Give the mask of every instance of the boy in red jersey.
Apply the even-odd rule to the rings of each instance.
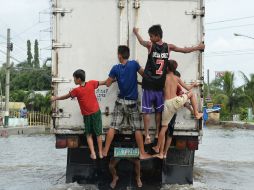
[[[95,89],[97,89],[99,85],[105,85],[107,81],[97,81],[93,80],[86,82],[85,81],[85,71],[84,71],[80,69],[78,70],[77,70],[73,73],[74,81],[76,85],[80,85],[79,87],[75,88],[65,95],[57,97],[55,96],[51,97],[51,101],[62,100],[76,97],[79,103],[80,109],[81,109],[81,113],[83,116],[85,127],[85,132],[87,140],[88,145],[91,153],[90,155],[91,159],[96,159],[96,153],[95,153],[92,135],[94,132],[97,137],[98,146],[99,152],[99,157],[103,159],[102,150],[102,122],[101,113],[97,99],[95,93]]]

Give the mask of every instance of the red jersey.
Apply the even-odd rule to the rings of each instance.
[[[97,112],[99,110],[99,106],[95,93],[95,89],[97,89],[99,85],[99,82],[97,81],[92,80],[85,83],[85,86],[80,86],[70,91],[70,95],[72,98],[77,97],[81,111],[82,115],[90,115]]]

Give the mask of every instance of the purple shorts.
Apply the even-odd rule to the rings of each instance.
[[[142,100],[142,112],[145,113],[152,113],[154,107],[155,112],[162,112],[164,108],[164,102],[163,91],[159,91],[149,90],[143,89]]]

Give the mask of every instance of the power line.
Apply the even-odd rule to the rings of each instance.
[[[247,17],[242,17],[230,19],[223,20],[211,22],[205,23],[207,25],[211,24],[215,24],[219,23],[228,22],[240,20],[252,18],[254,18],[254,16],[249,16]]]
[[[26,56],[26,50],[17,46],[18,45],[14,45],[15,50],[14,49],[15,53],[16,54],[24,56],[24,51]],[[6,48],[6,44],[1,44],[0,42],[0,47]],[[16,47],[20,48],[19,49],[15,48]],[[21,51],[22,49],[22,53]]]
[[[240,53],[236,54],[238,53],[234,54],[220,54],[210,55],[206,55],[204,56],[208,58],[211,57],[224,56],[232,56],[245,55],[254,55],[254,52],[250,52],[246,53]]]
[[[254,50],[254,49],[237,49],[233,50],[229,50],[221,51],[217,51],[205,52],[205,54],[214,54],[229,53],[237,53],[241,52],[242,53],[253,52]]]
[[[206,29],[207,31],[220,30],[231,28],[244,27],[249,26],[253,26],[254,24],[254,23],[250,23],[252,24],[239,25],[231,26],[216,28]]]
[[[206,53],[206,55],[210,55],[223,54],[232,54],[237,53],[235,54],[242,53],[247,53],[254,52],[254,50],[243,51],[239,50],[240,51],[223,51],[219,52],[218,50],[218,52],[214,52]]]
[[[20,47],[15,44],[14,43],[14,48],[17,47],[15,50],[16,54],[24,56],[26,56],[27,52],[27,50],[24,50],[26,49]],[[52,46],[46,46],[48,47],[40,48],[40,51],[45,49],[46,50],[50,50],[52,49],[47,49],[45,48],[49,48]],[[39,61],[40,59],[43,63],[44,59],[40,57],[39,57]],[[22,51],[24,53],[21,53]],[[18,53],[19,51],[20,53]],[[18,48],[20,49],[17,49]],[[17,59],[16,60],[17,62]]]
[[[5,28],[10,28],[7,23],[0,18],[0,21],[7,27]]]
[[[19,63],[21,63],[23,62],[19,60],[12,56],[10,56],[11,58]],[[0,52],[6,55],[6,52],[5,52],[1,50],[0,51]]]
[[[17,34],[16,34],[11,38],[14,38],[21,35],[22,34],[28,31],[33,28],[37,25],[40,24],[39,21],[34,24],[30,26],[21,32]]]
[[[0,37],[4,39],[8,39],[6,37],[0,34]]]

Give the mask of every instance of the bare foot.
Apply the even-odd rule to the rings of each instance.
[[[151,137],[150,136],[146,136],[145,139],[144,145],[145,144],[151,144]]]
[[[199,114],[195,114],[195,118],[197,119],[201,119],[203,115],[203,113],[197,113]]]
[[[155,154],[157,155],[153,155],[153,157],[158,157],[156,158],[163,159],[164,157],[164,155],[162,154]]]
[[[102,156],[105,157],[107,157],[107,153],[105,149],[105,147],[102,152]]]
[[[163,157],[163,159],[166,159],[167,158],[167,154],[164,154]]]
[[[146,153],[142,154],[140,152],[140,157],[139,155],[140,160],[143,160],[148,159],[153,157],[151,155]]]
[[[157,153],[159,153],[159,148],[156,146],[152,147],[152,149]]]
[[[102,159],[103,159],[103,155],[100,151],[99,153],[99,158]]]
[[[138,177],[136,178],[137,184],[137,185],[140,189],[142,186],[143,185],[141,180],[140,177]]]
[[[117,182],[119,178],[120,177],[116,176],[114,177],[113,178],[113,179],[111,183],[110,182],[110,186],[113,190],[116,186]]]
[[[94,160],[96,160],[96,154],[90,154],[90,158]]]

